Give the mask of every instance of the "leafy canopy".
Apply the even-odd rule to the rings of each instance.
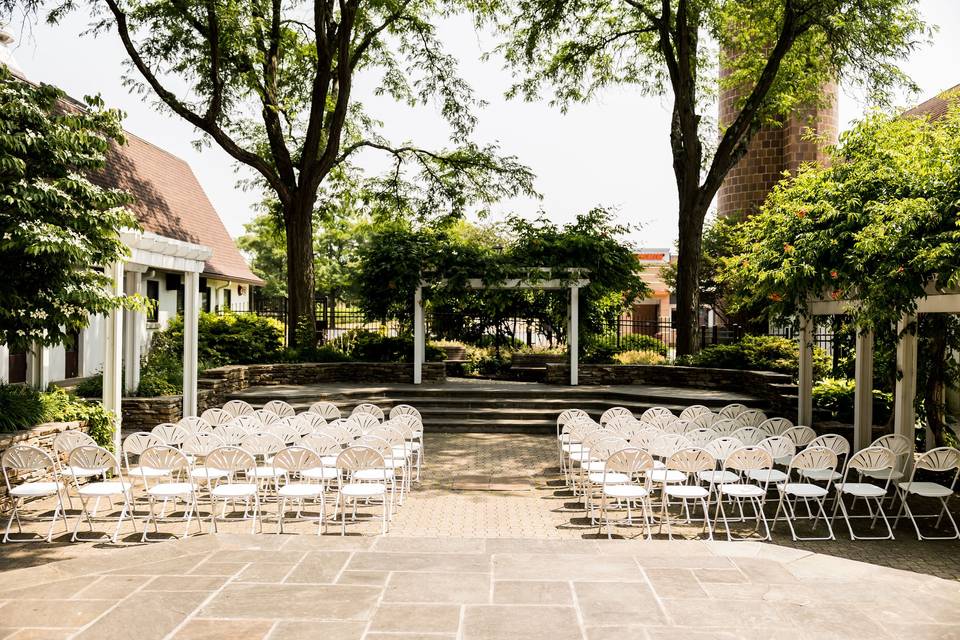
[[[916,299],[926,296],[926,286],[954,287],[960,284],[960,108],[955,106],[940,121],[873,114],[842,135],[839,146],[833,151],[831,168],[804,167],[797,176],[781,182],[770,195],[761,211],[744,224],[744,246],[741,254],[727,260],[724,277],[734,287],[751,294],[753,302],[768,299],[775,314],[783,319],[804,312],[804,302],[811,298],[858,299],[849,312],[860,328],[888,326],[916,309]]]
[[[125,302],[106,291],[112,280],[100,269],[126,257],[128,251],[119,238],[120,229],[138,227],[137,221],[125,207],[129,194],[97,185],[90,178],[103,168],[109,145],[123,143],[120,112],[106,108],[98,97],[87,97],[83,105],[71,102],[62,91],[49,85],[36,86],[16,78],[0,64],[0,261],[5,267],[0,284],[0,343],[23,349],[32,343],[51,345],[67,342],[69,334],[88,326],[90,314],[103,314]]]

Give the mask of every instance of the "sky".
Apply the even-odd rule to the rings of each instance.
[[[516,199],[500,204],[500,215],[509,211],[533,217],[541,210],[558,224],[572,220],[577,214],[598,205],[616,209],[619,221],[632,227],[630,239],[641,247],[672,247],[677,236],[676,195],[669,150],[669,99],[645,96],[630,88],[609,89],[588,104],[576,105],[563,114],[546,99],[533,103],[503,98],[512,76],[496,58],[481,60],[498,42],[492,35],[476,33],[468,18],[454,18],[440,25],[440,35],[450,53],[458,58],[463,76],[488,105],[478,112],[477,141],[498,143],[502,153],[514,155],[537,174],[535,186],[543,199]],[[178,117],[157,109],[153,97],[131,93],[122,81],[125,54],[115,34],[83,35],[89,19],[76,11],[57,26],[13,23],[7,27],[17,39],[12,53],[29,79],[55,84],[76,97],[100,93],[107,104],[126,112],[125,129],[187,160],[233,237],[243,234],[243,225],[255,217],[260,194],[241,190],[236,182],[247,174],[216,146],[195,149],[196,132]],[[931,44],[919,48],[902,66],[921,89],[917,96],[898,95],[897,104],[912,105],[960,82],[960,0],[921,0],[919,5],[926,21],[939,28]],[[355,93],[385,125],[384,133],[394,142],[410,140],[425,148],[445,147],[447,130],[438,124],[438,111],[431,105],[414,109],[370,96],[373,87],[360,82]],[[844,89],[839,105],[842,128],[862,115],[866,106],[860,97]],[[380,159],[367,154],[359,159],[364,168],[376,170],[383,165]]]

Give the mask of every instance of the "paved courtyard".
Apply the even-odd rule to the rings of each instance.
[[[373,536],[379,526],[370,521],[350,526],[344,539],[332,525],[328,536],[317,536],[315,523],[293,524],[290,535],[277,536],[273,520],[265,522],[266,534],[250,535],[248,525],[221,525],[221,533],[143,545],[130,529],[120,544],[71,544],[61,535],[55,542],[0,545],[0,638],[112,637],[135,634],[144,638],[464,638],[894,638],[960,638],[960,562],[957,542],[918,542],[902,524],[896,541],[791,543],[781,527],[775,543],[645,539],[608,540],[589,524],[558,480],[551,437],[477,434],[428,434],[423,482],[399,510],[386,537]],[[636,537],[636,530],[617,530],[618,536]],[[183,527],[167,525],[162,530],[179,533]],[[681,536],[697,532],[679,528]]]

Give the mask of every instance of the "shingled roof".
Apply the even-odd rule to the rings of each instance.
[[[922,103],[904,112],[904,117],[919,117],[926,116],[933,120],[943,117],[947,112],[948,108],[960,98],[960,83],[951,88],[944,91]]]

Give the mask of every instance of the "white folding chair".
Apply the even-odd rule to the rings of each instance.
[[[663,425],[661,429],[663,433],[681,435],[685,433],[689,428],[697,428],[696,425],[691,427],[690,423],[687,420],[677,419]]]
[[[224,425],[232,421],[236,417],[231,413],[220,408],[210,408],[203,412],[200,417],[213,427]]]
[[[223,429],[219,429],[215,432],[195,434],[183,442],[181,450],[193,464],[190,474],[192,481],[203,481],[208,490],[212,489],[213,482],[226,477],[227,471],[204,463],[197,467],[197,462],[203,462],[212,451],[218,448],[230,445],[221,434]]]
[[[889,472],[896,467],[896,457],[892,451],[882,446],[871,446],[852,455],[847,462],[842,480],[834,484],[836,498],[831,520],[835,522],[839,510],[847,526],[851,540],[873,540],[894,539],[893,532],[882,505],[883,499],[888,495],[891,478]],[[882,520],[887,529],[887,536],[861,536],[854,532],[852,520],[857,518],[868,518],[872,520],[871,528],[875,527],[878,517]],[[846,495],[854,499],[863,499],[870,515],[860,516],[849,514],[843,499]],[[883,486],[868,482],[850,480],[851,471],[862,477],[887,476]]]
[[[813,439],[806,448],[826,447],[835,453],[838,459],[837,464],[831,469],[803,468],[798,470],[799,475],[808,480],[818,482],[835,482],[841,479],[841,473],[836,470],[837,467],[842,467],[850,453],[850,444],[846,438],[837,434],[826,434]]]
[[[247,402],[240,400],[232,400],[223,405],[223,410],[235,417],[239,417],[245,415],[249,415],[254,412],[254,408]]]
[[[716,463],[722,466],[723,461],[735,451],[743,447],[743,443],[733,437],[718,437],[706,444],[703,448],[715,459]],[[711,491],[716,485],[734,483],[738,482],[739,474],[719,468],[715,465],[713,469],[700,471],[696,474],[699,481],[708,485]]]
[[[764,420],[759,426],[760,430],[764,431],[769,436],[782,436],[786,431],[794,426],[790,420],[780,417],[775,417]]]
[[[732,419],[724,418],[719,418],[709,427],[717,433],[718,437],[730,437],[736,430],[740,428]]]
[[[825,501],[830,492],[830,485],[833,480],[833,473],[826,473],[826,487],[812,482],[793,482],[788,479],[792,477],[792,471],[797,470],[802,476],[804,471],[821,470],[828,472],[834,472],[838,463],[838,456],[832,449],[822,446],[809,446],[794,456],[789,465],[787,473],[787,481],[776,485],[780,496],[773,523],[775,529],[781,508],[794,541],[834,540],[835,538],[829,517],[826,512]],[[827,529],[827,535],[803,537],[798,535],[794,526],[797,517],[794,506],[797,499],[805,503],[808,513],[808,518],[813,520],[812,531],[815,531],[821,516]],[[815,510],[811,513],[810,502],[814,504]]]
[[[757,427],[751,427],[741,427],[735,430],[730,436],[740,441],[746,446],[756,446],[769,435],[762,431]]]
[[[715,430],[708,428],[698,428],[688,431],[683,434],[693,447],[700,448],[706,447],[711,442],[719,437],[719,436]]]
[[[236,424],[228,424],[216,427],[213,434],[217,436],[222,440],[222,446],[239,446],[243,439],[250,435],[250,431]]]
[[[679,421],[679,418],[671,413],[667,412],[668,413],[661,413],[649,416],[645,416],[641,418],[641,422],[652,425],[662,430],[664,430]]]
[[[211,501],[210,518],[213,531],[218,532],[217,501],[221,501],[224,506],[219,521],[235,521],[239,518],[230,518],[227,514],[228,503],[235,505],[238,500],[243,500],[244,508],[239,520],[245,519],[248,515],[252,516],[251,533],[256,532],[258,520],[262,531],[262,519],[258,485],[255,475],[250,472],[257,465],[254,457],[248,452],[236,446],[223,446],[214,449],[205,457],[204,466],[207,476],[219,475],[217,482],[209,491]],[[253,503],[251,512],[251,499]]]
[[[324,480],[305,472],[324,469],[320,455],[311,449],[303,446],[292,446],[278,452],[273,459],[273,464],[282,480],[277,492],[278,498],[278,534],[282,534],[286,517],[287,500],[294,501],[297,505],[296,518],[302,520],[316,520],[318,524],[317,535],[326,530],[326,502],[325,498],[326,486]],[[307,500],[319,501],[320,509],[318,516],[305,515]],[[337,469],[332,469],[335,474]]]
[[[626,448],[610,454],[605,462],[603,474],[608,477],[601,478],[599,529],[600,534],[606,526],[608,538],[612,538],[612,525],[616,522],[622,525],[633,526],[634,522],[633,514],[635,505],[639,505],[648,540],[652,537],[652,527],[650,497],[650,479],[649,474],[653,469],[653,457],[646,451],[634,448]],[[624,512],[624,517],[615,521],[609,516],[616,511]],[[628,478],[626,482],[620,483],[613,480]]]
[[[176,424],[184,429],[190,435],[194,435],[200,433],[208,433],[212,431],[212,425],[201,417],[193,416],[189,416],[181,419]]]
[[[153,479],[169,476],[168,470],[143,467],[139,462],[140,455],[148,448],[165,445],[164,441],[158,436],[149,432],[136,432],[125,437],[121,446],[121,455],[127,478],[132,482],[137,478],[149,478]],[[131,466],[131,459],[137,459],[135,466]]]
[[[766,450],[756,446],[746,446],[735,450],[723,461],[723,471],[732,470],[737,477],[738,481],[715,485],[718,492],[717,503],[717,512],[714,518],[714,528],[722,518],[728,541],[750,539],[746,537],[735,538],[732,533],[724,504],[726,498],[734,500],[739,507],[741,521],[745,520],[743,509],[744,500],[753,506],[756,525],[754,532],[759,532],[759,526],[763,525],[765,533],[763,540],[771,540],[770,530],[764,511],[768,487],[747,481],[747,472],[771,469],[773,465],[773,459]]]
[[[687,429],[706,428],[711,428],[718,419],[717,414],[709,413],[700,413],[691,417],[692,418],[687,419]]]
[[[712,416],[712,410],[704,405],[695,404],[687,407],[682,410],[680,416],[679,416],[681,420],[692,420],[696,417],[702,415],[708,415]]]
[[[177,424],[169,423],[163,423],[157,425],[151,429],[151,433],[159,438],[166,445],[179,448],[190,434],[187,430]]]
[[[742,427],[758,427],[768,418],[762,411],[754,409],[747,409],[747,410],[740,412],[733,420]]]
[[[359,426],[361,433],[365,434],[380,427],[381,421],[377,416],[371,413],[363,412],[354,413],[348,418],[348,422],[351,422]]]
[[[259,409],[250,414],[263,426],[268,426],[276,424],[280,422],[282,417],[272,411],[263,409]]]
[[[336,467],[340,473],[338,483],[336,510],[341,519],[341,535],[345,535],[348,503],[353,502],[353,516],[355,521],[358,502],[362,500],[369,502],[379,499],[382,503],[382,534],[387,532],[390,515],[390,505],[392,501],[387,495],[386,470],[383,453],[369,446],[350,446],[337,456]]]
[[[272,412],[281,417],[287,417],[296,415],[296,412],[290,404],[282,400],[272,400],[263,405],[263,410]]]
[[[668,408],[656,406],[647,409],[642,413],[640,418],[642,422],[652,422],[654,418],[659,418],[663,417],[676,419],[676,417]]]
[[[51,456],[39,448],[26,445],[13,445],[0,456],[0,462],[8,495],[11,500],[11,512],[6,526],[3,542],[18,541],[33,541],[37,538],[23,536],[21,513],[27,500],[56,496],[56,505],[50,519],[50,524],[45,540],[51,542],[54,527],[58,519],[63,518],[64,530],[68,531],[65,508],[61,492],[65,488],[58,471],[57,464]],[[11,472],[20,475],[28,475],[42,479],[25,481],[13,486],[11,481]],[[11,524],[16,520],[19,537],[11,537],[10,532]],[[31,521],[41,521],[41,517],[35,516]]]
[[[308,411],[308,412],[301,413],[296,416],[301,422],[310,426],[313,431],[325,425],[329,422],[320,414]]]
[[[756,445],[768,451],[776,464],[778,460],[793,460],[796,453],[796,448],[790,439],[782,436],[771,436],[763,439]],[[770,469],[747,471],[748,477],[754,481],[768,486],[790,481],[788,474],[774,467]]]
[[[389,418],[392,419],[402,415],[411,415],[415,416],[422,421],[422,417],[419,411],[409,404],[399,404],[392,408],[389,413]]]
[[[350,415],[352,417],[362,414],[372,415],[377,418],[377,422],[382,422],[385,418],[384,412],[377,406],[371,403],[361,403],[353,409]]]
[[[105,479],[98,481],[89,481],[81,485],[79,475],[72,476],[81,505],[81,514],[73,530],[71,541],[101,541],[104,536],[84,537],[79,536],[79,529],[83,522],[87,523],[90,533],[94,532],[93,525],[96,509],[96,504],[92,513],[88,507],[88,501],[93,497],[97,503],[104,497],[110,498],[119,497],[122,505],[113,534],[109,538],[115,545],[125,518],[129,516],[136,534],[137,530],[133,508],[132,483],[124,479],[119,462],[110,451],[95,445],[83,445],[72,450],[68,458],[70,467],[95,471],[94,476],[101,476]]]
[[[739,403],[732,403],[723,407],[718,411],[718,415],[726,419],[732,419],[737,417],[741,413],[749,409],[746,405]]]
[[[901,434],[888,434],[874,440],[870,447],[878,446],[886,448],[894,454],[895,458],[893,467],[885,470],[864,471],[862,475],[875,479],[887,479],[896,482],[904,478],[906,466],[914,451],[914,446],[910,439]]]
[[[185,454],[177,448],[167,445],[148,447],[140,455],[140,470],[143,474],[144,469],[162,470],[170,480],[149,484],[149,476],[144,472],[143,479],[149,503],[149,511],[145,522],[141,541],[151,541],[148,532],[152,521],[155,533],[159,533],[159,522],[161,518],[170,519],[156,513],[156,500],[161,499],[165,507],[168,500],[182,500],[185,506],[182,521],[185,522],[184,538],[189,535],[190,523],[196,517],[199,533],[203,531],[198,509],[196,485],[190,478],[192,466]]]
[[[312,404],[309,409],[310,413],[315,413],[319,415],[329,422],[341,418],[341,413],[336,404],[328,401],[319,401]]]
[[[949,500],[954,494],[960,469],[960,451],[952,447],[939,447],[931,450],[921,455],[916,461],[912,472],[908,481],[897,484],[901,502],[901,508],[894,523],[896,523],[904,512],[913,524],[919,540],[945,540],[960,539],[960,530],[948,506]],[[939,528],[945,515],[953,527],[953,536],[931,536],[922,534],[918,522],[920,518],[937,518],[934,528]],[[914,514],[908,503],[909,496],[916,496],[939,501],[942,507],[938,514]],[[932,481],[917,481],[916,476],[918,471],[942,474],[952,473],[952,478],[948,476],[949,484],[943,484]]]
[[[664,485],[662,492],[662,504],[660,524],[661,530],[664,522],[667,524],[668,538],[672,540],[672,530],[669,511],[671,498],[680,501],[687,521],[691,521],[689,502],[694,501],[702,506],[704,529],[708,534],[709,539],[713,540],[713,533],[709,518],[709,506],[711,491],[692,481],[699,473],[716,469],[716,460],[703,448],[685,448],[673,453],[666,461],[666,471],[684,475],[684,482]]]
[[[634,417],[631,411],[624,407],[617,406],[608,409],[603,412],[600,417],[599,422],[601,426],[606,426],[608,422],[615,418],[622,417],[628,417],[632,418]]]
[[[241,442],[240,448],[253,456],[256,464],[247,470],[247,476],[255,478],[258,483],[265,488],[272,484],[275,491],[279,482],[277,471],[272,464],[273,456],[286,447],[283,440],[275,434],[269,433],[248,434]]]
[[[79,474],[81,478],[89,478],[99,474],[94,470],[80,467],[73,467],[67,461],[71,452],[76,448],[82,446],[96,446],[96,442],[88,434],[78,430],[69,430],[59,433],[53,440],[54,459],[58,466],[59,475],[64,479],[64,489],[70,508],[73,509],[73,502],[68,483]]]

